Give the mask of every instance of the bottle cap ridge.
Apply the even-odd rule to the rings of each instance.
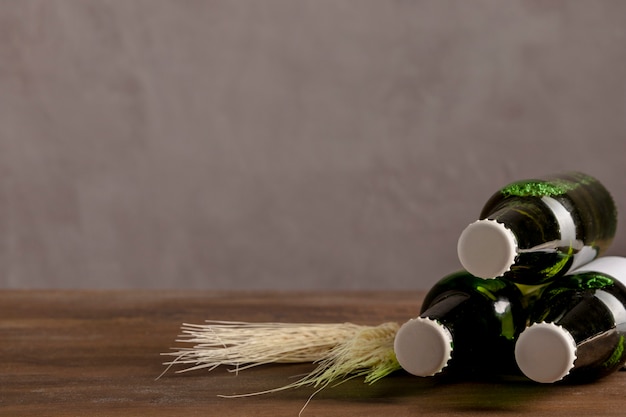
[[[434,375],[442,371],[446,366],[451,357],[452,347],[452,336],[446,327],[431,319],[418,317],[403,324],[396,334],[394,342],[394,350],[398,361],[402,368],[413,375],[425,377]]]
[[[517,241],[514,235],[505,225],[494,220],[484,219],[473,222],[464,229],[459,238],[457,246],[458,257],[464,268],[472,275],[482,278],[493,278],[501,276],[508,271],[514,263],[517,252]]]
[[[559,381],[567,375],[574,366],[576,358],[576,344],[570,333],[560,326],[550,323],[543,322],[534,324],[525,329],[519,337],[515,347],[515,356],[518,367],[529,379],[542,383],[551,383]]]

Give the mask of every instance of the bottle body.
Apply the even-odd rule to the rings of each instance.
[[[471,225],[463,232],[459,241],[459,258],[468,271],[484,278],[491,278],[483,275],[502,276],[517,283],[531,285],[546,283],[600,256],[612,242],[617,226],[617,210],[611,195],[599,181],[585,174],[572,172],[539,179],[514,182],[501,189],[488,200],[480,213],[479,220]],[[483,242],[490,242],[484,235],[485,225],[490,225],[498,239],[490,246]],[[480,265],[500,262],[497,267],[481,270]],[[505,252],[499,261],[493,255],[499,251]],[[476,229],[483,234],[478,237]]]
[[[521,370],[531,379],[541,382],[556,382],[564,379],[572,381],[590,381],[607,375],[620,368],[626,361],[625,337],[626,331],[626,258],[618,257],[606,257],[598,259],[546,286],[541,295],[529,311],[529,326],[520,336],[515,348],[516,359]],[[548,358],[551,352],[555,353],[553,359]],[[557,363],[562,360],[566,361],[562,364]]]
[[[497,373],[517,373],[513,350],[516,338],[524,327],[525,317],[521,293],[513,283],[501,279],[486,280],[473,276],[464,270],[445,277],[432,287],[426,296],[421,308],[419,317],[406,323],[401,328],[396,337],[396,355],[402,367],[411,373],[420,376],[429,376],[442,372],[479,378]],[[439,327],[437,343],[429,343],[433,339],[431,329]],[[432,354],[436,356],[437,360],[432,361],[420,358]],[[424,361],[429,362],[429,366],[423,366]]]

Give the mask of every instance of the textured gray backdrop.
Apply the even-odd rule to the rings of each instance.
[[[445,274],[459,269],[455,246],[459,231],[477,216],[484,201],[499,187],[513,180],[573,169],[596,175],[612,191],[622,212],[626,212],[626,1],[459,0],[455,1],[224,0],[220,1],[97,0],[0,0],[0,287],[150,288],[425,289]],[[610,253],[626,254],[625,219]]]

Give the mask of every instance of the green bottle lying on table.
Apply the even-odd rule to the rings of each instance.
[[[529,321],[531,325],[521,333],[515,347],[515,357],[520,370],[529,378],[537,382],[548,383],[560,381],[587,382],[607,375],[622,367],[626,361],[625,337],[626,333],[626,258],[612,256],[599,258],[552,283],[543,289],[541,294],[529,311]]]
[[[616,232],[617,222],[617,212],[615,204],[609,192],[597,179],[583,173],[571,172],[537,179],[518,181],[503,187],[487,201],[480,214],[479,219],[466,227],[459,237],[457,248],[459,259],[466,270],[477,277],[485,278],[504,277],[519,284],[532,285],[544,284],[602,255],[611,243]]]
[[[485,280],[474,276],[465,271],[460,271],[447,276],[434,285],[426,295],[422,305],[419,317],[408,321],[402,325],[395,336],[394,347],[395,354],[401,367],[411,374],[424,377],[441,373],[467,376],[477,378],[505,372],[518,372],[513,352],[516,338],[525,327],[526,317],[524,310],[522,294],[515,284],[507,280],[497,279]]]

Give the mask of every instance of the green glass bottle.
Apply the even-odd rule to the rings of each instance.
[[[538,179],[519,181],[505,186],[489,199],[480,213],[480,219],[468,226],[460,235],[457,247],[459,258],[463,267],[475,276],[490,278],[501,276],[520,284],[531,285],[544,284],[602,255],[614,238],[617,225],[617,209],[609,192],[597,179],[582,173],[570,172]]]
[[[425,297],[418,317],[403,324],[398,331],[394,343],[394,350],[399,363],[406,371],[414,375],[426,377],[441,373],[467,376],[474,378],[505,372],[519,372],[516,368],[513,351],[516,338],[524,328],[526,321],[521,293],[515,284],[501,279],[486,280],[473,276],[464,270],[445,277],[433,286]]]
[[[564,276],[545,287],[541,296],[529,310],[529,320],[530,326],[521,333],[515,347],[516,361],[521,371],[529,378],[537,382],[550,383],[562,380],[585,382],[605,376],[622,367],[626,360],[625,338],[626,328],[626,258],[612,256],[599,258],[571,273]]]

